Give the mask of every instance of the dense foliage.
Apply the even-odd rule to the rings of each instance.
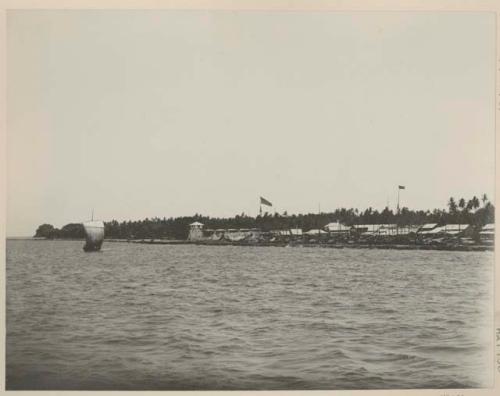
[[[261,216],[253,217],[243,214],[230,218],[215,218],[197,214],[193,216],[172,218],[158,218],[119,222],[115,220],[105,223],[105,234],[107,238],[133,239],[158,238],[185,239],[188,233],[189,224],[196,221],[203,223],[207,229],[219,229],[258,228],[264,231],[281,229],[300,228],[305,231],[322,227],[331,222],[339,222],[348,226],[356,224],[383,224],[418,225],[427,223],[450,224],[462,223],[479,226],[494,222],[494,206],[484,194],[480,201],[476,196],[467,201],[463,198],[457,201],[451,197],[448,203],[448,210],[436,209],[432,211],[414,211],[405,207],[401,209],[400,213],[395,213],[387,207],[380,212],[371,208],[364,210],[342,208],[329,213],[288,215],[285,211],[282,215],[277,213],[272,214],[266,213]],[[59,230],[48,224],[44,224],[37,228],[35,237],[56,238],[84,238],[84,232],[81,224],[68,224]]]
[[[83,226],[81,223],[71,223],[66,225],[60,229],[55,228],[49,224],[44,224],[38,227],[35,234],[35,237],[43,237],[49,239],[59,238],[64,239],[81,239],[85,237]]]

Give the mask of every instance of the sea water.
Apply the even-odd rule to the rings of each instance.
[[[176,245],[149,245],[105,242],[100,253],[84,253],[81,241],[8,240],[7,245],[7,313],[6,368],[7,389],[120,390],[202,390],[444,388],[489,387],[493,379],[493,252],[462,252],[311,248],[248,247]]]

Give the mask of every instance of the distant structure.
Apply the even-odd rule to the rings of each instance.
[[[353,231],[354,231],[359,234],[374,235],[378,235],[380,230],[383,226],[386,226],[387,231],[388,230],[392,229],[392,225],[386,224],[357,224],[352,226]]]
[[[242,229],[205,229],[203,232],[203,236],[205,240],[220,241],[224,240],[228,241],[237,242],[245,240],[248,241],[254,241],[258,240],[261,234],[260,230],[255,228],[253,229]]]
[[[489,223],[482,227],[482,228],[479,233],[481,240],[486,241],[493,243],[495,234],[495,224],[493,223]]]
[[[420,235],[432,234],[432,231],[438,227],[438,224],[436,223],[427,223],[420,227],[418,231],[416,232]]]
[[[332,234],[346,234],[350,233],[351,227],[346,226],[342,224],[337,221],[338,222],[332,222],[324,226],[324,230]]]
[[[452,236],[467,235],[471,233],[472,227],[468,224],[447,224],[440,226],[436,227],[429,231],[425,232],[426,235],[441,235]],[[420,234],[424,234],[421,231]]]
[[[302,236],[303,232],[302,233],[302,229],[298,228],[292,228],[294,229],[290,229],[290,235],[295,236]]]
[[[321,229],[312,229],[308,231],[303,233],[303,234],[308,235],[320,235],[327,234],[327,231],[325,231]]]
[[[188,236],[188,240],[195,241],[204,239],[203,238],[203,226],[205,225],[199,222],[194,222],[189,225],[189,227],[190,227]]]

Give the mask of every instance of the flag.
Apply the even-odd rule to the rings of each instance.
[[[399,189],[402,190],[400,189],[404,190],[405,188],[405,186],[403,186],[399,185]]]
[[[262,197],[260,197],[260,204],[262,204],[268,206],[272,206],[272,203],[264,198]]]

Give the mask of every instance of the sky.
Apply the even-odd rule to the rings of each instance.
[[[88,220],[94,208],[95,217],[107,221],[202,214],[212,216],[257,215],[260,195],[273,202],[275,211],[293,213],[326,212],[342,207],[383,209],[387,205],[397,207],[397,186],[402,184],[401,205],[414,209],[445,208],[450,195],[459,198],[494,194],[495,19],[493,13],[218,11],[8,10],[7,17],[7,236],[29,236],[44,222],[56,226]]]

